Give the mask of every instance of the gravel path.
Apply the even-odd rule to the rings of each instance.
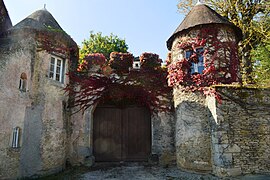
[[[174,167],[164,168],[157,166],[153,166],[141,165],[137,163],[128,163],[130,164],[116,165],[118,166],[106,165],[98,165],[94,167],[90,168],[79,168],[67,171],[58,175],[45,178],[41,178],[44,180],[76,180],[118,180],[217,180],[222,179],[208,174],[198,174],[187,172],[182,171]],[[244,176],[233,178],[221,178],[227,180],[233,179],[231,180],[270,180],[270,176],[264,175],[247,175],[249,176]]]
[[[175,179],[182,179],[199,180],[203,178],[204,179],[218,179],[210,175],[201,175],[188,173],[181,171],[180,171],[175,168],[163,168],[155,166],[149,167],[141,166],[133,165],[135,166],[129,165],[129,166],[125,166],[110,168],[112,169],[103,170],[99,170],[91,172],[81,175],[81,179],[85,180],[90,179],[100,179],[117,180],[115,179],[124,180],[128,180],[126,179],[135,180],[145,180],[143,179],[154,180]]]

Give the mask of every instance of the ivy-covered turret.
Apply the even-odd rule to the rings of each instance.
[[[167,46],[170,51],[168,58],[168,84],[173,87],[173,95],[175,111],[176,126],[175,137],[176,156],[178,168],[201,172],[214,172],[214,168],[211,145],[211,113],[209,113],[209,99],[204,96],[213,95],[219,100],[221,100],[213,85],[222,84],[228,84],[240,82],[239,73],[239,67],[238,50],[237,46],[238,42],[241,38],[241,31],[226,19],[206,5],[199,2],[196,6],[194,6],[167,42]],[[212,102],[211,106],[215,106],[215,102]]]
[[[191,89],[199,89],[199,87],[207,87],[216,84],[229,84],[235,82],[239,82],[239,61],[237,53],[238,49],[237,47],[238,43],[241,38],[241,30],[233,24],[206,5],[199,2],[196,6],[194,6],[167,42],[167,46],[171,53],[169,61],[169,84],[172,86],[185,86],[194,87]]]

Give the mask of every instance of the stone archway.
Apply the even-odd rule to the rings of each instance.
[[[97,106],[93,115],[94,120],[93,125],[93,147],[94,145],[93,153],[97,162],[106,162],[129,161],[147,161],[149,156],[151,153],[151,116],[149,111],[147,108],[133,105],[122,107],[111,105],[104,105],[100,106]]]

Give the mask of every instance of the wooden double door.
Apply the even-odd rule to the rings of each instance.
[[[146,161],[151,153],[151,118],[150,113],[148,109],[144,107],[129,106],[129,107],[120,108],[113,106],[100,106],[102,107],[97,107],[94,113],[94,121],[93,130],[94,154],[96,161],[103,162],[132,161]]]

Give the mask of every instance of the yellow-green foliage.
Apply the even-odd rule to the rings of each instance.
[[[91,53],[101,53],[107,58],[105,59],[109,59],[110,53],[113,52],[127,52],[128,48],[128,46],[125,41],[125,40],[120,38],[117,36],[113,34],[111,34],[108,36],[103,36],[101,32],[95,33],[94,34],[91,30],[90,34],[89,39],[83,41],[82,46],[80,50],[80,60],[84,59],[84,57]]]
[[[263,85],[261,86],[266,86],[270,87],[270,41],[269,44],[263,45],[258,46],[257,48],[252,51],[253,58],[255,63],[254,64],[254,78],[258,84]]]

